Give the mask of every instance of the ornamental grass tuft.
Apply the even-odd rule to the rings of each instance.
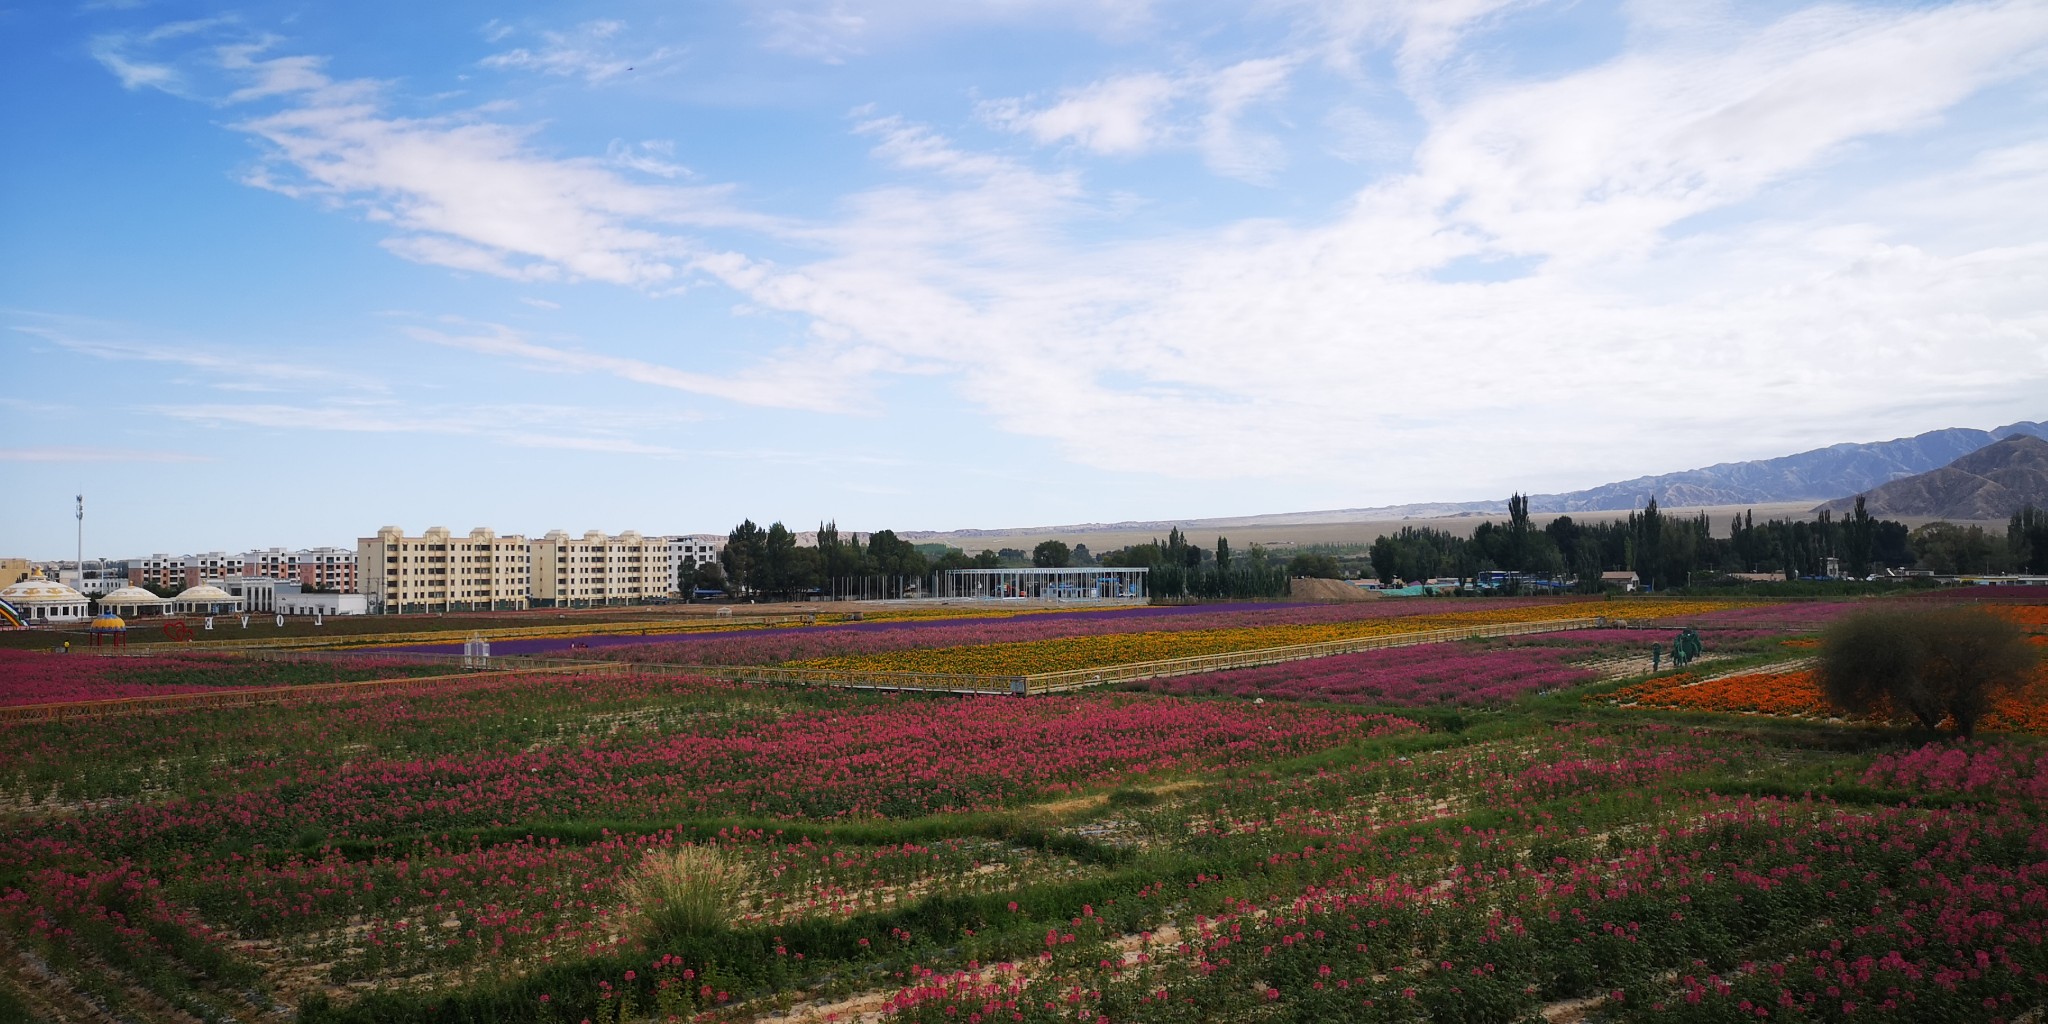
[[[649,853],[621,889],[627,910],[639,913],[650,937],[663,939],[716,933],[728,927],[739,908],[740,897],[751,875],[747,865],[714,847],[685,846],[670,850]]]

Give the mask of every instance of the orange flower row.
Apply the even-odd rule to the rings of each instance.
[[[1803,670],[1754,673],[1702,680],[1689,673],[1659,677],[1586,698],[1628,706],[1708,712],[1756,714],[1809,718],[1848,717],[1825,700],[1813,670]],[[1980,724],[1984,730],[2048,735],[2048,663],[2044,663],[2028,686],[1995,700],[1992,710]],[[1909,725],[1911,717],[1883,706],[1868,716],[1868,720]]]

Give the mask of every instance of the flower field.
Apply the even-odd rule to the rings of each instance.
[[[1162,631],[1060,636],[1055,638],[974,644],[970,646],[904,648],[880,653],[840,655],[793,662],[796,667],[853,671],[919,671],[1002,675],[1060,671],[1156,660],[1392,635],[1469,626],[1541,622],[1601,615],[1604,604],[1548,601],[1510,606],[1506,604],[1456,611],[1430,611],[1402,616],[1389,615],[1316,622],[1295,622]],[[1682,611],[1710,611],[1723,606],[1706,603],[1639,602],[1628,609],[1635,617],[1656,618]]]
[[[1648,708],[1830,719],[1840,714],[1826,702],[1812,670],[1803,668],[1781,671],[1746,673],[1702,680],[1691,674],[1681,673],[1632,684],[1606,694],[1587,696],[1587,700]],[[1997,698],[1979,728],[1991,731],[2048,735],[2048,665],[2037,670],[2031,685],[2017,692]],[[1909,724],[1906,716],[1879,712],[1869,716],[1875,720],[1900,725]]]
[[[239,687],[260,687],[436,675],[460,670],[452,665],[411,663],[365,657],[316,663],[255,661],[226,654],[184,653],[138,657],[100,657],[81,652],[64,655],[0,649],[0,706],[148,696]]]
[[[312,702],[0,726],[0,1020],[598,1023],[857,1019],[901,1022],[1498,1021],[2039,1021],[2048,1006],[2048,749],[2009,714],[1970,744],[1911,745],[1866,727],[1839,737],[1785,642],[1826,621],[1813,601],[1780,618],[1725,605],[1617,601],[1639,627],[1464,640],[1149,682],[1144,689],[1005,699],[725,683],[659,668],[701,653],[771,662],[856,658],[1075,657],[1250,644],[1322,631],[1426,629],[1452,616],[1543,616],[1597,602],[1444,602],[1329,608],[1163,609],[1144,615],[864,623],[613,648],[606,657],[645,663],[621,671],[433,677]],[[294,667],[213,657],[109,660],[41,655],[5,663],[131,674],[35,677],[48,687],[295,685]],[[680,849],[729,865],[715,927],[663,931],[640,883]],[[1647,677],[1647,647],[1692,621],[1737,670]],[[1535,696],[1619,675],[1618,688],[1587,700]],[[1712,725],[1663,725],[1661,708],[1723,713]],[[1767,731],[1743,714],[1801,715],[1810,727]]]

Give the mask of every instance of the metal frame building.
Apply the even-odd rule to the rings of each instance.
[[[1147,598],[1147,567],[1093,567],[1034,568],[955,569],[939,572],[933,596],[938,598],[993,599],[1029,598],[1063,600],[1142,600]]]

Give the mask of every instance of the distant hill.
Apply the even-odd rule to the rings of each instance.
[[[1880,516],[1925,516],[1952,519],[1994,520],[2008,517],[2028,504],[2048,509],[2048,441],[2035,436],[2014,435],[1961,457],[1941,468],[1886,483],[1863,494],[1869,514]],[[1853,508],[1855,495],[1824,503],[1815,509],[1843,513]]]
[[[2019,422],[1988,431],[1965,428],[1949,428],[1884,442],[1846,443],[1766,460],[1724,463],[1697,469],[1612,483],[1577,492],[1529,496],[1532,512],[1562,512],[1635,508],[1653,497],[1663,506],[1710,506],[1825,499],[1868,491],[1890,482],[1941,468],[1968,454],[2015,435],[2048,438],[2048,422]]]
[[[1531,512],[1544,514],[1637,509],[1653,498],[1664,508],[1755,506],[1825,500],[1860,493],[1943,467],[1968,454],[2012,437],[2048,438],[2048,422],[2022,421],[1993,429],[1949,428],[1883,442],[1845,443],[1771,459],[1716,464],[1707,467],[1610,483],[1574,492],[1529,495]],[[1385,523],[1394,521],[1505,515],[1506,498],[1500,500],[1425,503],[1200,519],[1153,520],[946,531],[905,531],[899,535],[911,541],[941,540],[957,544],[981,538],[1009,538],[1024,534],[1069,537],[1101,533],[1153,532],[1162,536],[1170,529],[1207,530]]]

